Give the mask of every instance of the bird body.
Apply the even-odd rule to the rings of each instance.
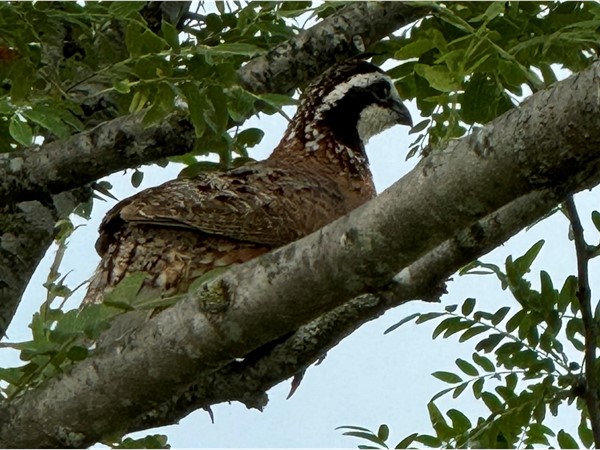
[[[246,261],[309,234],[352,210],[375,196],[375,190],[364,146],[369,137],[397,123],[411,124],[410,117],[389,78],[377,67],[367,62],[354,60],[328,70],[303,93],[299,107],[280,143],[268,159],[224,172],[211,172],[188,178],[177,179],[143,191],[117,204],[105,217],[100,227],[100,236],[96,247],[102,259],[84,300],[84,304],[101,302],[103,297],[129,273],[142,272],[148,274],[142,289],[157,296],[186,292],[193,281],[212,269]]]

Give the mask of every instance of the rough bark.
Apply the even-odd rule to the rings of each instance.
[[[155,161],[164,157],[182,154],[190,151],[194,135],[193,128],[183,114],[174,113],[159,125],[145,129],[135,116],[127,116],[102,123],[95,128],[76,135],[65,141],[57,141],[34,148],[0,156],[0,204],[15,204],[19,202],[47,198],[49,194],[73,189],[113,172]],[[367,46],[426,14],[430,10],[390,2],[379,5],[359,2],[347,7],[300,34],[289,43],[277,47],[266,55],[242,67],[238,73],[241,83],[251,90],[258,92],[285,92],[294,87],[304,84],[311,76],[323,70],[337,59],[346,58],[362,51],[350,42],[358,35]],[[30,276],[52,241],[51,227],[40,235],[37,231],[29,232],[30,227],[17,216],[11,216],[16,238],[26,246],[22,250],[32,256],[27,259],[27,267],[12,264],[9,258],[0,259],[0,274],[11,286],[0,286],[0,335],[3,335],[15,311]],[[104,86],[79,86],[78,91],[82,99],[93,98],[91,90],[101,90]],[[96,112],[98,101],[88,108]],[[179,5],[176,17],[180,17],[181,9]],[[110,99],[104,99],[103,104],[110,104]],[[45,239],[36,239],[43,235]]]
[[[273,92],[286,92],[309,81],[335,63],[364,52],[373,44],[400,28],[423,17],[431,11],[431,7],[418,7],[400,2],[355,2],[294,38],[279,45],[265,55],[254,59],[240,69],[238,73],[242,85],[247,89],[256,93]]]
[[[483,236],[500,231],[502,240],[545,212],[570,192],[596,185],[600,180],[600,106],[596,95],[600,81],[600,62],[590,68],[532,96],[517,109],[509,111],[469,137],[451,142],[444,151],[436,152],[423,159],[414,170],[373,201],[302,240],[227,271],[221,278],[157,315],[123,342],[77,364],[69,373],[53,379],[0,408],[0,446],[77,446],[89,444],[116,430],[126,431],[141,411],[151,411],[202,375],[214,373],[237,358],[294,330],[366,292],[376,292],[388,288],[397,272],[396,282],[410,286],[416,281],[414,266],[443,247],[455,245],[458,253],[467,247],[469,259],[490,248]],[[516,219],[503,231],[495,213],[513,202]],[[478,229],[491,213],[487,230]],[[459,267],[447,266],[444,274]],[[529,204],[536,217],[527,212]]]
[[[0,172],[2,176],[0,183],[0,203],[7,204],[14,202],[38,199],[42,196],[57,194],[89,183],[117,171],[169,156],[187,153],[193,149],[195,138],[193,127],[180,113],[176,112],[167,117],[161,123],[147,127],[142,122],[140,116],[127,116],[109,121],[90,130],[78,134],[64,141],[56,141],[43,145],[38,149],[29,149],[11,153],[7,155],[0,154]]]

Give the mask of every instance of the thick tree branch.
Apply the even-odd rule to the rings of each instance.
[[[310,321],[361,294],[386,288],[394,276],[464,230],[518,198],[540,190],[560,201],[570,192],[597,184],[600,176],[600,105],[596,96],[600,77],[600,62],[587,70],[558,83],[551,89],[535,94],[518,109],[509,111],[469,137],[452,142],[444,151],[433,153],[421,161],[415,169],[376,199],[306,238],[230,270],[204,288],[155,316],[118,345],[114,345],[74,366],[69,373],[55,378],[0,408],[0,446],[78,446],[91,443],[109,433],[125,429],[132,418],[163,403],[203,374],[212,373],[261,346],[293,331]],[[401,272],[400,282],[405,282],[409,274]]]
[[[247,89],[256,93],[273,92],[286,92],[305,83],[324,71],[333,64],[363,52],[376,42],[387,36],[396,30],[413,22],[431,12],[431,7],[410,5],[403,2],[354,2],[296,37],[279,45],[265,55],[253,59],[238,71],[241,84]]]
[[[0,154],[0,204],[6,204],[34,199],[82,186],[117,171],[169,156],[187,153],[192,150],[195,139],[193,125],[179,113],[174,112],[157,125],[147,126],[143,124],[140,116],[127,116],[110,121],[63,141],[55,141],[41,146],[37,149],[29,149],[8,154]]]
[[[250,408],[262,409],[268,401],[266,391],[282,381],[305,369],[322,357],[330,349],[365,323],[378,317],[389,309],[414,299],[435,300],[441,293],[444,280],[461,267],[501,244],[521,229],[553,208],[559,200],[552,191],[535,191],[514,201],[462,231],[402,271],[386,289],[378,293],[360,296],[305,325],[266,355],[260,358],[247,358],[241,363],[235,362],[217,371],[197,378],[194,383],[172,397],[165,403],[144,412],[130,422],[128,432],[175,423],[193,411],[223,402],[240,401]]]

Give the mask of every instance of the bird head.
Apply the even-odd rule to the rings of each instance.
[[[325,72],[304,91],[299,109],[300,113],[304,115],[304,123],[309,122],[308,128],[331,132],[336,139],[351,147],[361,146],[373,136],[397,124],[412,126],[412,120],[409,112],[403,103],[392,81],[381,68],[362,60],[351,60],[333,67]]]

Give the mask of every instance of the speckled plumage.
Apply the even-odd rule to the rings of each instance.
[[[83,303],[96,303],[129,273],[142,271],[149,274],[143,289],[158,296],[185,292],[194,279],[215,268],[246,261],[313,232],[372,198],[375,192],[363,143],[372,135],[397,123],[410,124],[410,118],[391,82],[380,69],[367,62],[354,60],[330,69],[304,91],[298,109],[279,145],[268,159],[225,172],[211,172],[191,178],[177,179],[143,191],[117,204],[106,216],[101,225],[97,249],[102,258]]]

